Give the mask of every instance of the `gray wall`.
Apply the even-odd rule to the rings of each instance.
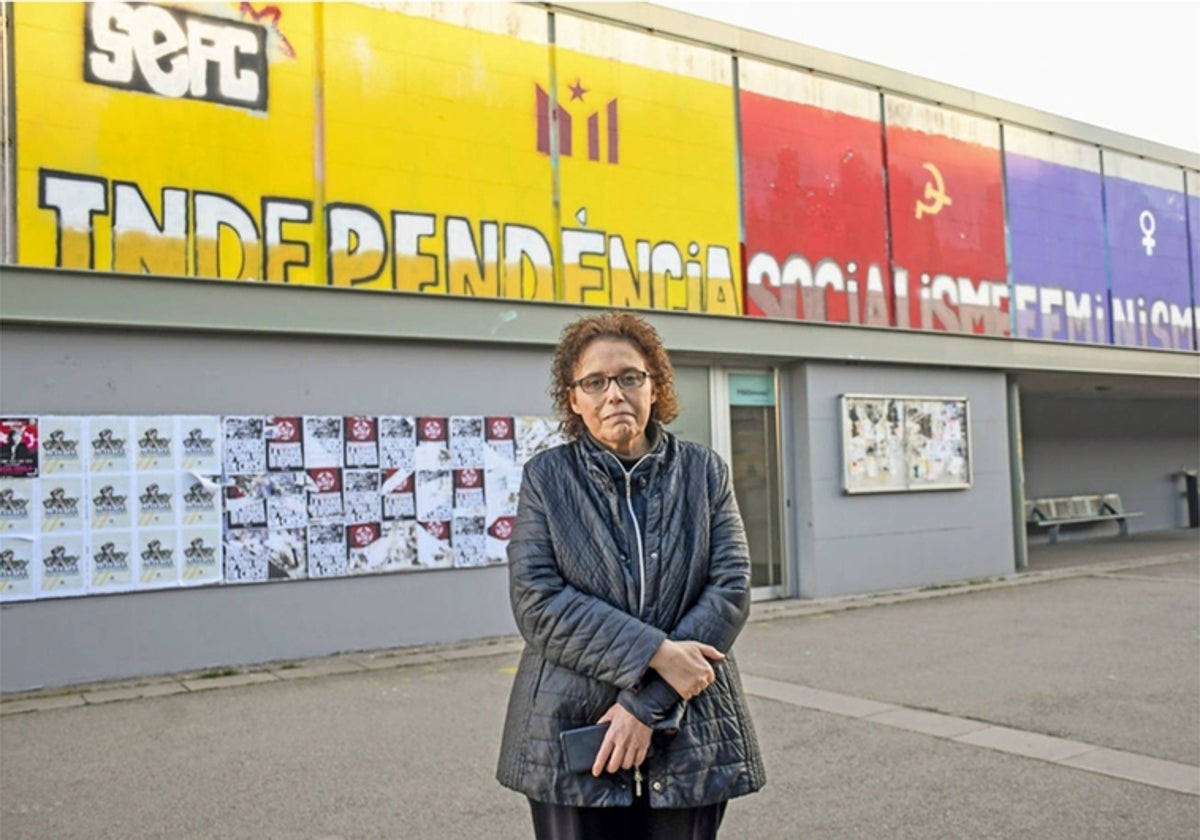
[[[793,533],[798,555],[798,590],[801,597],[823,597],[1007,574],[1014,572],[1007,429],[1005,376],[999,373],[950,371],[896,366],[810,363],[791,370],[788,392],[798,422],[789,438],[796,477],[791,489],[795,509]],[[963,397],[969,400],[974,485],[967,490],[849,495],[842,491],[841,434],[838,397],[847,393]]]
[[[1025,498],[1115,492],[1121,495],[1125,509],[1145,514],[1128,522],[1131,533],[1179,528],[1188,525],[1180,469],[1196,469],[1200,458],[1200,406],[1192,399],[1154,399],[1126,400],[1022,394],[1021,403]],[[1115,522],[1064,528],[1059,539],[1090,538],[1118,533]],[[1030,542],[1043,542],[1048,538],[1039,527],[1029,529]]]
[[[37,330],[7,326],[0,335],[0,413],[145,414],[149,413],[548,414],[549,351],[479,346],[473,349],[431,343],[270,338],[173,333]],[[304,581],[95,596],[0,605],[0,688],[4,691],[377,648],[500,635],[516,632],[508,606],[506,568],[428,571],[322,581]]]

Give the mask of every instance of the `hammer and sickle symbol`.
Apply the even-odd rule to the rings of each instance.
[[[944,207],[952,204],[952,200],[945,192],[945,185],[941,173],[933,163],[927,162],[921,165],[931,174],[933,181],[925,183],[924,198],[928,200],[929,204],[918,200],[915,207],[915,218],[920,219],[924,214],[935,215]]]

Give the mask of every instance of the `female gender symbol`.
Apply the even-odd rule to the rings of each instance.
[[[1156,245],[1156,241],[1153,236],[1156,229],[1156,221],[1152,213],[1148,210],[1143,210],[1139,217],[1139,227],[1143,234],[1141,241],[1148,256],[1152,255]]]

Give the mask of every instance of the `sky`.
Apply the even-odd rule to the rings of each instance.
[[[913,74],[1122,133],[1200,154],[1200,3],[1195,0],[1156,0],[1111,2],[996,0],[958,0],[954,2],[916,2],[912,0],[793,0],[786,2],[712,0],[695,2],[655,1],[662,5]]]

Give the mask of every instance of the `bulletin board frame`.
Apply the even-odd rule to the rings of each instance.
[[[844,494],[856,494],[956,490],[969,489],[973,482],[973,460],[971,447],[969,399],[962,396],[881,395],[876,394],[843,394],[838,398],[842,437],[842,480]]]

